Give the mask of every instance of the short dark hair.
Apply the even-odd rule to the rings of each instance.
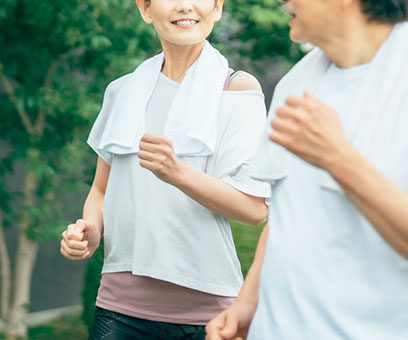
[[[395,24],[404,21],[408,19],[408,0],[359,0],[361,4],[362,12],[367,15],[369,21],[372,21],[382,23],[388,23]]]

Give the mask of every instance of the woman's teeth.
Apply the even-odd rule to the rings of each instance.
[[[194,20],[181,20],[179,21],[174,21],[173,24],[178,25],[182,25],[186,26],[195,24],[198,22]]]

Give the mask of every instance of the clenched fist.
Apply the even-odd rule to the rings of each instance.
[[[73,260],[80,260],[88,258],[92,256],[95,251],[98,247],[100,242],[101,235],[96,225],[86,220],[80,219],[74,224],[68,225],[67,229],[62,233],[62,237],[60,251],[62,255],[68,259]]]

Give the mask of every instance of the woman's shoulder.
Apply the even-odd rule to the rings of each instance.
[[[252,75],[251,74],[244,71],[237,71],[232,77],[229,83],[228,87],[228,91],[244,91],[253,90],[262,92],[262,88],[257,78]]]
[[[243,121],[249,124],[255,123],[257,117],[261,120],[265,119],[266,113],[265,98],[259,81],[252,75],[243,71],[239,71],[234,74],[231,79],[227,90],[223,92],[221,104],[220,117],[225,118],[225,121],[229,123],[238,122],[240,125]]]
[[[242,109],[246,108],[249,106],[254,105],[254,103],[264,103],[264,95],[262,91],[262,87],[256,77],[255,77],[249,73],[242,71],[236,71],[231,75],[229,83],[227,89],[223,93],[223,102],[225,105],[232,106],[236,111],[236,106],[242,106]]]

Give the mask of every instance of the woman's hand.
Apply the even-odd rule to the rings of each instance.
[[[178,158],[175,153],[171,141],[167,138],[163,136],[150,134],[144,134],[140,142],[139,148],[140,150],[137,154],[140,159],[140,165],[145,168],[151,171],[159,178],[167,183],[175,185],[180,177],[182,176],[183,164]]]
[[[270,136],[271,140],[281,145],[291,152],[308,162],[320,168],[325,168],[334,160],[344,157],[345,152],[350,149],[351,146],[345,137],[335,111],[314,97],[306,90],[303,98],[290,96],[286,99],[285,104],[277,109],[276,116],[271,122],[273,130]]]
[[[95,224],[91,223],[92,222],[85,220],[81,219],[77,220],[76,224],[72,224],[68,225],[67,229],[62,233],[62,237],[60,251],[62,255],[68,259],[73,260],[80,260],[85,259],[91,257],[99,245],[101,236]]]
[[[140,159],[140,165],[154,173],[160,179],[176,187],[188,196],[206,208],[214,213],[246,224],[257,225],[261,223],[265,218],[267,214],[267,208],[264,197],[257,197],[246,194],[240,191],[216,177],[207,174],[181,162],[174,152],[171,141],[167,137],[150,134],[145,134],[142,138],[139,147],[138,155]]]
[[[241,340],[246,339],[250,324],[255,313],[256,305],[236,299],[232,305],[209,322],[206,327],[206,340],[222,340],[226,339]]]

